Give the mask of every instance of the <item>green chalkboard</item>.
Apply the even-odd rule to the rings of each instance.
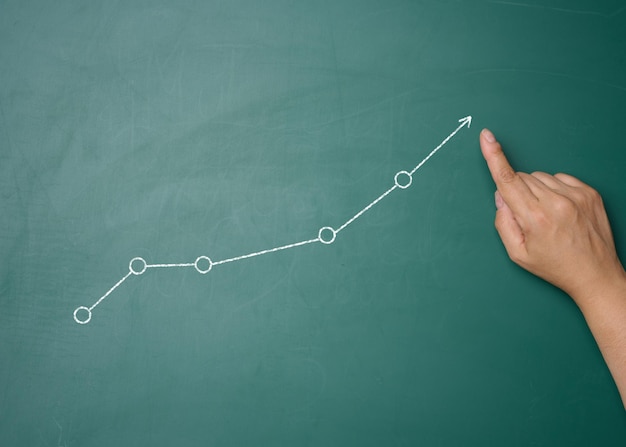
[[[626,8],[623,1],[562,0],[496,1],[423,0],[247,1],[0,1],[0,446],[552,446],[625,445],[626,417],[617,390],[579,311],[566,295],[510,263],[493,227],[493,185],[478,148],[478,132],[485,126],[495,131],[518,170],[567,171],[596,187],[605,199],[622,259],[626,259],[626,145],[622,139],[626,114]]]

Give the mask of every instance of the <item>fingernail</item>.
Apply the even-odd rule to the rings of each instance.
[[[499,191],[496,190],[495,195],[495,204],[497,209],[500,210],[504,205],[504,201],[502,197],[499,192]]]
[[[482,130],[482,133],[486,141],[487,141],[490,143],[494,143],[496,142],[496,138],[495,137],[491,131],[485,128],[485,129]]]

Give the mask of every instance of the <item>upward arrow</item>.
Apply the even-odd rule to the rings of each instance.
[[[472,119],[472,116],[467,116],[458,120],[460,121],[458,122],[462,123],[460,127],[461,129],[466,123],[467,125],[467,127],[470,128]]]
[[[470,128],[472,120],[472,116],[467,116],[458,120],[461,124],[449,135],[434,149],[408,174],[412,175],[424,164],[440,149],[457,133],[464,127],[467,125],[467,128]]]

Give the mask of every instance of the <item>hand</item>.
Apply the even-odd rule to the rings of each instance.
[[[626,408],[626,273],[617,256],[608,219],[600,195],[593,189],[574,177],[564,174],[551,175],[540,172],[529,174],[514,171],[507,160],[499,144],[491,132],[485,129],[480,134],[481,149],[497,188],[495,199],[497,208],[495,225],[511,259],[524,268],[562,289],[572,297],[581,310],[611,372]]]
[[[510,258],[522,267],[562,289],[572,297],[580,306],[602,293],[603,285],[611,286],[626,279],[626,274],[617,256],[609,222],[600,196],[594,189],[568,174],[551,175],[541,172],[529,174],[514,171],[492,133],[485,128],[480,135],[481,149],[497,188],[495,199],[497,208],[495,225]]]

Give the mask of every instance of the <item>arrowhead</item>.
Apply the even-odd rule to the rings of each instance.
[[[462,126],[467,125],[468,128],[470,128],[472,119],[472,116],[467,116],[459,120],[459,122],[462,123]]]

